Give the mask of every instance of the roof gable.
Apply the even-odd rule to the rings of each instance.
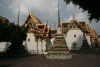
[[[26,23],[27,23],[28,20],[31,19],[31,21],[34,25],[34,23],[37,24],[42,24],[42,22],[33,14],[29,14],[25,21],[25,23],[23,25]]]

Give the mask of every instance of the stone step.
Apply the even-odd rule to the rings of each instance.
[[[52,59],[72,59],[72,55],[70,54],[50,54],[45,56],[47,57],[45,58]]]
[[[51,54],[55,53],[59,54],[60,53],[65,53],[66,54],[70,52],[68,51],[49,51],[47,52]]]

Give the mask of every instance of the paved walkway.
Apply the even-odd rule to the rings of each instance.
[[[31,55],[27,57],[19,58],[17,58],[13,59],[15,58],[9,59],[0,59],[0,67],[100,67],[100,51],[69,51],[72,53],[73,57],[72,59],[62,60],[56,60],[58,59],[54,60],[50,59],[46,59],[46,56],[42,54],[40,55]]]

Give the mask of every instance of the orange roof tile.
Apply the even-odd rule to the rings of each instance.
[[[34,14],[30,14],[30,15],[34,21],[36,25],[37,24],[42,24],[42,23]]]

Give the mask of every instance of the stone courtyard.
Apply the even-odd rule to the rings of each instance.
[[[84,50],[78,51],[73,50],[75,51],[70,51],[70,52],[73,56],[73,58],[71,59],[46,59],[46,56],[42,54],[32,55],[26,56],[28,57],[18,58],[4,59],[0,59],[0,67],[100,67],[100,50],[94,50],[90,51],[92,50],[86,50],[88,51]]]

